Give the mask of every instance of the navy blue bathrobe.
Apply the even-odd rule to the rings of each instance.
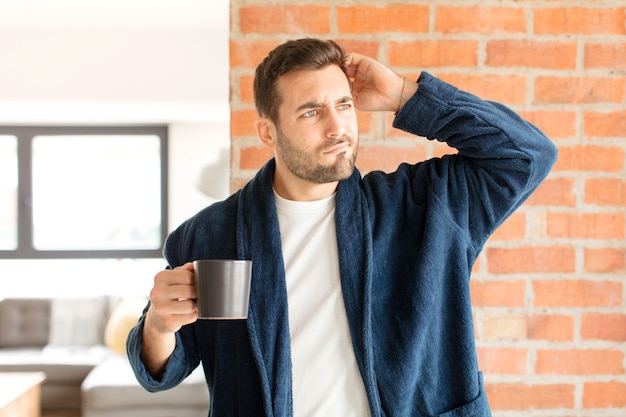
[[[336,197],[336,227],[342,288],[353,346],[373,416],[412,416],[479,417],[491,415],[476,358],[469,287],[470,270],[489,235],[540,185],[556,159],[556,148],[540,131],[498,103],[486,102],[423,72],[417,92],[395,117],[394,126],[421,136],[446,142],[458,150],[458,154],[414,164],[401,164],[394,173],[372,172],[362,178],[358,171],[339,184]],[[272,188],[275,163],[271,159],[246,186],[223,202],[211,205],[180,226],[167,240],[165,254],[171,268],[196,259],[215,258],[252,259],[253,271],[249,317],[246,321],[198,321],[177,332],[177,346],[160,381],[152,379],[139,360],[143,319],[128,336],[128,356],[143,387],[152,391],[171,388],[202,362],[211,396],[210,416],[292,416],[291,362],[287,296],[280,236]]]

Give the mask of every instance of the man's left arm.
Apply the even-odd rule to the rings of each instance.
[[[547,176],[557,157],[556,147],[539,129],[524,120],[504,105],[483,100],[442,81],[424,72],[418,80],[419,87],[414,95],[404,104],[394,120],[394,126],[420,136],[445,142],[458,150],[458,155],[435,160],[422,168],[430,170],[428,177],[433,190],[450,210],[457,221],[471,233],[474,244],[480,246],[502,221],[523,203]]]

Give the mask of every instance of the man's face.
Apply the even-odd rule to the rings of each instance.
[[[318,70],[300,70],[289,73],[280,78],[277,84],[282,101],[279,111],[279,120],[276,127],[276,155],[294,175],[309,182],[318,184],[334,182],[347,178],[352,174],[357,153],[358,139],[357,121],[349,84],[345,75],[338,66],[330,65]]]

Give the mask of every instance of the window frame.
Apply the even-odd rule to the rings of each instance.
[[[163,245],[168,232],[168,129],[166,125],[139,125],[117,126],[0,126],[0,135],[8,135],[17,137],[18,178],[17,205],[17,249],[11,250],[0,250],[0,259],[66,259],[111,258],[117,259],[132,258],[162,258]],[[160,234],[161,240],[158,248],[152,249],[96,249],[47,250],[35,249],[33,242],[32,177],[32,146],[33,138],[37,136],[57,136],[59,135],[151,135],[158,136],[160,140],[161,194],[160,202],[161,220]]]

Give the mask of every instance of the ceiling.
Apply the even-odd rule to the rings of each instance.
[[[221,31],[228,31],[229,0],[0,0],[0,28],[19,27],[71,27],[107,28],[160,29],[199,29]]]
[[[0,123],[16,124],[29,123],[104,123],[145,122],[190,123],[223,121],[228,119],[228,68],[229,0],[0,0],[0,52],[3,62],[0,72]],[[216,89],[213,84],[215,79],[225,80]],[[202,32],[212,32],[215,36],[205,36]],[[47,59],[48,65],[40,66]]]

